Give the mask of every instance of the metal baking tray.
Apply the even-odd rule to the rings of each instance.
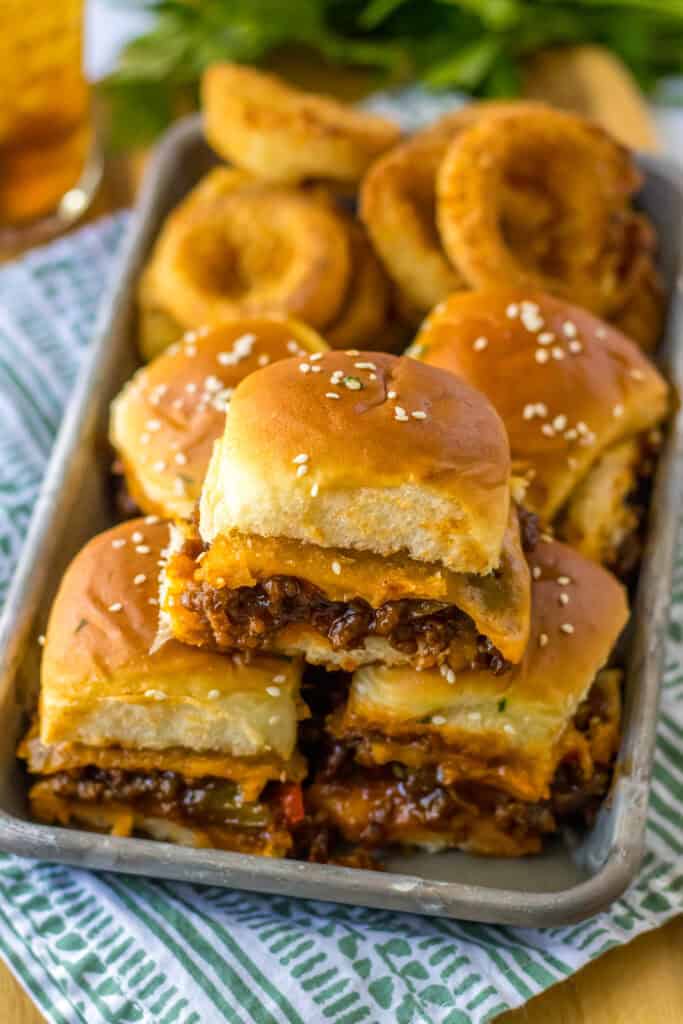
[[[669,428],[654,486],[648,538],[626,649],[628,666],[623,736],[613,793],[590,833],[574,848],[557,839],[539,856],[514,860],[478,858],[458,852],[431,855],[406,853],[392,857],[386,873],[271,859],[212,850],[184,848],[150,840],[112,837],[32,823],[26,812],[27,778],[15,758],[15,747],[37,694],[40,649],[36,638],[44,631],[49,606],[66,564],[89,537],[112,523],[108,479],[111,455],[106,440],[109,403],[136,366],[134,294],[137,278],[165,215],[216,160],[203,140],[199,116],[178,122],[163,140],[149,169],[111,291],[101,313],[94,340],[63,421],[0,624],[0,850],[88,867],[433,915],[529,926],[547,926],[580,920],[600,910],[620,895],[637,871],[642,855],[678,516],[683,494],[683,414],[677,412]],[[660,238],[660,261],[671,298],[667,335],[660,351],[660,363],[677,390],[683,378],[683,286],[680,272],[683,243],[683,185],[676,170],[661,159],[647,156],[641,160],[647,179],[639,202],[657,225]]]

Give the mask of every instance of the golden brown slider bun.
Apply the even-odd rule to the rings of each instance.
[[[222,157],[268,182],[295,183],[307,178],[325,178],[344,181],[358,181],[372,160],[399,140],[401,131],[393,122],[355,109],[331,98],[301,91],[272,74],[235,64],[218,63],[205,70],[201,86],[205,133],[209,143]]]
[[[366,550],[385,555],[403,551],[416,560],[437,562],[456,572],[486,573],[498,566],[510,501],[510,467],[508,441],[502,422],[484,395],[449,374],[409,359],[381,353],[331,352],[281,361],[250,375],[236,388],[227,414],[225,434],[214,450],[200,501],[200,532],[206,544],[232,530],[272,537],[287,537],[321,546]]]
[[[665,418],[668,406],[668,384],[635,344],[615,329],[586,311],[546,294],[507,288],[453,295],[430,314],[407,353],[425,362],[451,371],[486,394],[502,417],[509,435],[514,472],[527,474],[530,480],[524,503],[548,522],[553,518],[575,488],[601,456],[613,446],[650,428]]]
[[[327,350],[327,344],[311,329],[293,319],[273,315],[242,318],[215,328],[203,327],[185,334],[184,338],[138,372],[125,386],[111,406],[110,438],[122,464],[129,493],[142,511],[168,518],[189,518],[199,497],[214,442],[224,430],[225,413],[232,391],[243,378],[258,368],[280,359]]]
[[[605,664],[629,615],[624,589],[611,573],[559,542],[541,541],[529,558],[532,575],[531,637],[522,662],[500,677],[483,670],[452,673],[430,669],[419,673],[407,668],[363,667],[354,674],[347,706],[332,724],[338,738],[369,737],[359,754],[365,761],[383,762],[395,760],[410,764],[439,763],[442,773],[485,781],[529,801],[547,797],[555,768],[568,743],[579,743],[571,727],[571,718],[590,688],[597,673]]]
[[[39,717],[41,743],[47,746],[64,742],[98,748],[115,747],[159,752],[159,763],[163,765],[163,751],[178,747],[196,754],[221,754],[233,758],[267,757],[277,760],[281,771],[295,752],[301,664],[271,657],[256,658],[251,664],[169,641],[153,652],[158,626],[157,582],[161,557],[169,538],[169,526],[151,517],[124,523],[93,538],[78,554],[65,573],[50,613],[42,663]]]

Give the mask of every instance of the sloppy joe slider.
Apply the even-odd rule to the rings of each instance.
[[[74,559],[63,578],[50,615],[43,655],[38,719],[18,750],[36,779],[29,796],[32,813],[39,820],[96,829],[122,835],[140,834],[183,844],[281,856],[291,848],[290,828],[300,813],[300,783],[306,764],[296,750],[297,720],[305,714],[299,698],[300,663],[266,656],[245,664],[242,660],[199,650],[170,641],[153,651],[158,622],[157,579],[162,551],[168,540],[168,525],[147,518],[129,522],[95,537]]]
[[[308,661],[348,669],[373,661],[417,665],[447,663],[455,667],[483,660],[500,668],[521,658],[528,634],[529,574],[522,551],[516,510],[511,503],[509,446],[502,422],[484,396],[446,372],[386,353],[329,352],[282,361],[252,374],[236,388],[227,415],[225,433],[215,448],[202,493],[198,535],[179,537],[165,570],[162,610],[178,640],[225,649],[262,649],[305,654]]]
[[[483,391],[498,410],[508,431],[514,471],[528,478],[524,502],[545,524],[555,523],[558,535],[589,556],[616,565],[638,525],[639,515],[634,499],[641,476],[649,469],[650,432],[668,414],[668,383],[636,345],[617,330],[586,311],[546,294],[506,288],[454,295],[429,315],[408,353],[418,359],[451,371]]]
[[[347,839],[370,847],[395,843],[461,848],[478,853],[514,856],[539,850],[543,834],[555,831],[561,822],[593,816],[609,784],[611,765],[619,743],[620,671],[604,667],[628,616],[624,589],[609,572],[562,544],[540,541],[530,556],[533,580],[531,637],[523,661],[504,676],[497,677],[484,668],[458,672],[367,666],[354,673],[347,703],[327,721],[335,745],[330,763],[321,762],[319,776],[308,792],[309,809],[319,825],[332,826]]]
[[[214,442],[223,432],[226,410],[233,390],[244,377],[255,370],[279,359],[325,351],[328,346],[312,329],[290,318],[274,315],[238,319],[213,328],[204,327],[186,333],[181,340],[136,373],[112,404],[110,437],[121,464],[129,494],[142,511],[172,518],[190,517],[199,496]]]

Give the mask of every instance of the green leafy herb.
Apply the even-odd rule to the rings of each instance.
[[[74,631],[74,634],[78,634],[83,628],[89,624],[88,620],[84,618],[81,618],[77,626]]]
[[[683,73],[683,5],[680,0],[476,0],[296,0],[295,6],[287,0],[144,0],[141,4],[153,13],[153,28],[124,48],[116,72],[102,84],[111,101],[113,140],[118,145],[144,143],[153,138],[178,111],[196,105],[198,82],[203,70],[218,59],[259,64],[276,50],[291,45],[304,46],[329,62],[367,68],[381,85],[416,79],[433,89],[457,88],[478,96],[516,95],[520,90],[523,59],[547,46],[593,42],[608,47],[628,65],[643,88],[650,89],[664,76]],[[681,95],[673,90],[664,96],[672,102],[681,102]]]
[[[497,708],[499,713],[505,712],[507,705],[507,698],[503,697],[498,701]]]
[[[347,389],[352,390],[360,390],[363,388],[363,384],[359,377],[352,376],[346,376],[343,378],[343,382]]]

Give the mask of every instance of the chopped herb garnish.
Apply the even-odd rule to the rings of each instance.
[[[79,633],[83,628],[89,624],[87,619],[81,618],[75,630],[74,629],[74,634]]]
[[[505,712],[507,705],[507,698],[504,697],[499,700],[497,707],[499,712]]]
[[[346,387],[351,390],[359,390],[363,388],[363,385],[361,381],[358,377],[350,376],[346,376],[343,378],[343,382]]]

